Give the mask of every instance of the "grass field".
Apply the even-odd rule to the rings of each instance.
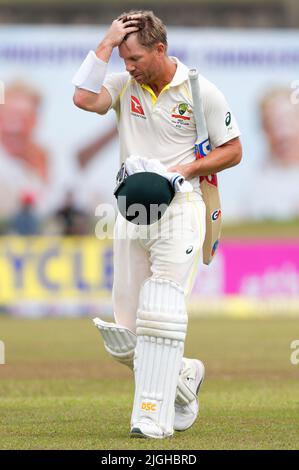
[[[0,449],[217,449],[299,449],[299,367],[290,364],[290,342],[299,338],[298,321],[289,319],[247,320],[223,319],[192,319],[189,323],[189,330],[186,347],[186,355],[200,356],[206,365],[206,379],[201,394],[201,410],[199,419],[191,429],[184,433],[178,433],[171,439],[163,441],[143,440],[132,440],[128,436],[133,393],[133,383],[130,371],[123,366],[114,363],[104,351],[99,334],[89,319],[69,319],[20,320],[0,317],[0,339],[6,343],[6,365],[0,365]]]

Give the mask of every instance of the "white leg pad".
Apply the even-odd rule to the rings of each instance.
[[[139,305],[137,316],[137,344],[134,362],[135,382],[135,396],[131,424],[133,428],[143,423],[152,424],[155,429],[154,434],[161,432],[162,437],[173,435],[174,409],[174,403],[179,373],[181,368],[187,324],[187,317],[183,290],[177,283],[164,279],[155,279],[149,278],[143,285],[140,292]]]
[[[122,363],[127,365],[131,369],[133,370],[133,365],[136,343],[136,335],[127,328],[122,326],[115,323],[109,323],[102,320],[98,318],[94,318],[93,321],[95,325],[99,330],[102,336],[104,343],[105,348],[107,352],[113,356],[113,358]]]

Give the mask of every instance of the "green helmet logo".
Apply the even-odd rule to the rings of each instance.
[[[188,108],[188,104],[184,103],[180,103],[178,107],[178,110],[180,115],[184,115]]]

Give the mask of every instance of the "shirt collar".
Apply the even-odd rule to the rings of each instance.
[[[186,66],[175,57],[171,57],[169,58],[177,64],[177,66],[176,71],[170,83],[169,83],[161,90],[160,95],[166,90],[167,90],[171,87],[174,87],[180,85],[185,82],[188,78],[189,70],[187,66]],[[152,97],[153,103],[157,102],[157,97],[153,91],[149,86],[145,84],[141,84],[141,87],[145,89],[149,92]]]
[[[177,86],[181,84],[188,79],[188,75],[189,71],[188,67],[186,66],[175,57],[171,57],[169,58],[177,64],[177,66],[176,71],[171,82],[168,85],[172,87]]]

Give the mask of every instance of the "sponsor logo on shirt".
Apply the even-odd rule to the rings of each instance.
[[[191,118],[192,112],[193,112],[191,107],[186,103],[178,103],[171,111],[171,119],[174,124],[179,128],[183,125],[189,125],[189,122]]]
[[[232,121],[231,114],[230,112],[227,112],[225,118],[225,124],[227,128],[227,132],[228,131],[232,130],[231,121]]]
[[[135,115],[133,116],[141,117],[145,119],[146,119],[144,112],[144,111],[140,102],[135,96],[131,95],[131,114]]]
[[[231,122],[231,113],[229,112],[228,111],[225,117],[225,122],[226,126],[229,126]]]

